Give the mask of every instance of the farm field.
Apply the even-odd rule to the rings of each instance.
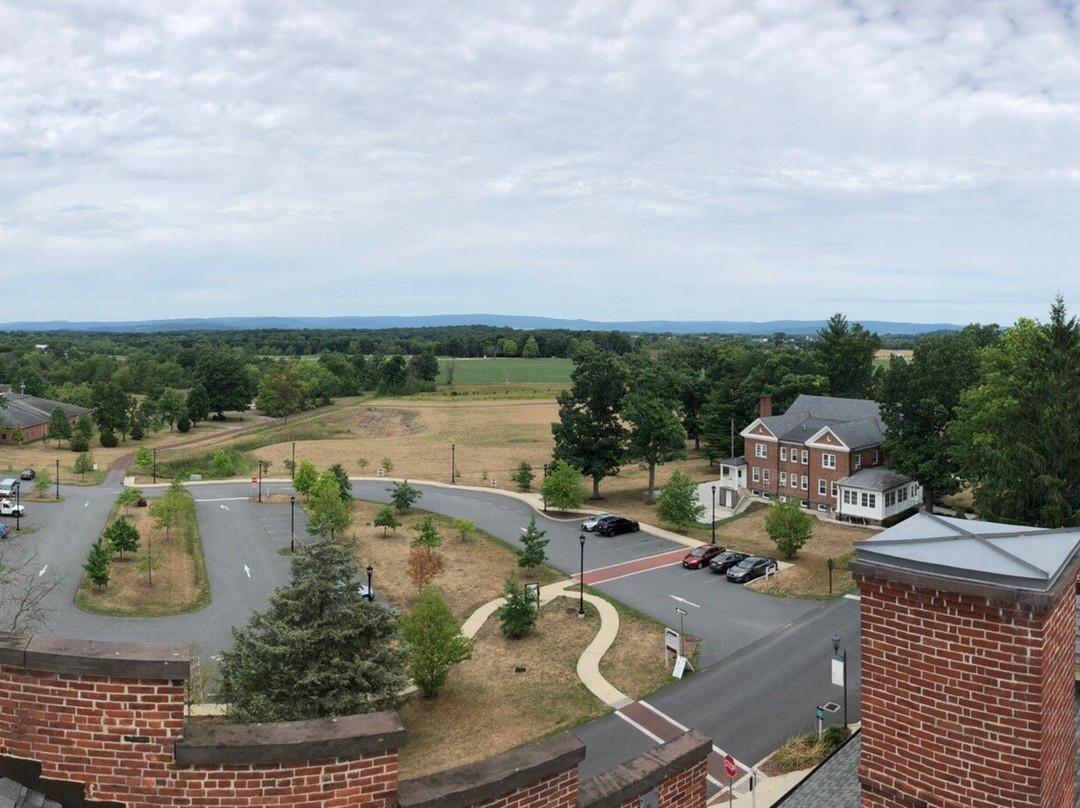
[[[526,359],[507,357],[494,358],[439,358],[440,373],[437,382],[441,385],[446,385],[448,364],[452,362],[454,370],[454,385],[550,384],[568,386],[573,368],[573,360],[565,358],[546,358]]]

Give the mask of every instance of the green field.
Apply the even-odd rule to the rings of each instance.
[[[509,358],[465,359],[459,358],[454,360],[454,385],[534,384],[541,383],[570,385],[573,360],[561,358],[543,358],[531,359]],[[447,358],[440,358],[438,383],[444,385],[447,381],[446,376]]]

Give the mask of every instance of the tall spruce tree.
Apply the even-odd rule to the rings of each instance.
[[[316,541],[291,558],[291,582],[275,591],[267,611],[253,614],[245,628],[233,628],[233,646],[222,654],[221,671],[222,693],[234,717],[245,722],[287,721],[371,712],[385,708],[406,685],[406,652],[396,641],[397,629],[389,611],[365,600],[359,592],[360,580],[349,543],[324,540]]]

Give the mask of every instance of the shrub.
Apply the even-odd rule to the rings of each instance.
[[[829,753],[839,749],[846,741],[850,737],[851,733],[849,728],[841,724],[829,726],[823,733],[823,742]]]
[[[188,417],[185,416],[177,420],[176,426],[177,430],[182,433],[186,433],[190,431],[192,427],[192,423]]]
[[[99,435],[99,440],[102,447],[109,448],[116,447],[119,441],[116,435],[112,431],[106,430],[102,430]]]
[[[69,440],[69,447],[72,452],[81,453],[88,451],[89,447],[89,439],[84,435],[80,433],[74,433]]]

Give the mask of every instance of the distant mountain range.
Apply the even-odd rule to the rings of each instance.
[[[14,322],[0,324],[0,330],[29,332],[68,331],[147,333],[203,330],[302,329],[390,329],[480,325],[528,330],[545,329],[565,329],[585,331],[617,331],[635,333],[714,334],[770,335],[780,332],[791,335],[812,334],[822,328],[826,321],[783,320],[762,322],[728,321],[680,321],[664,320],[604,322],[588,320],[488,314],[463,314],[457,315],[344,317],[237,317],[111,322],[90,321],[72,322],[68,321]],[[884,335],[914,335],[937,331],[958,330],[964,326],[945,323],[919,323],[855,320],[868,330]]]

